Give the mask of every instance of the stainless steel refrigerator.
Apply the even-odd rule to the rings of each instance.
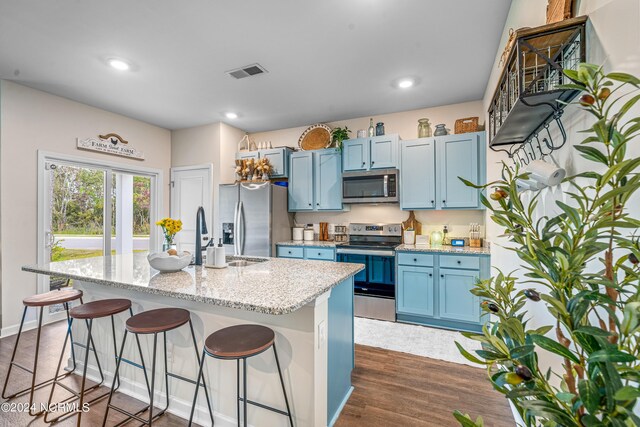
[[[265,256],[263,257],[275,256],[275,245],[278,241],[291,240],[291,220],[287,208],[287,187],[266,183],[248,183],[226,184],[220,185],[219,198],[219,229],[228,255]]]

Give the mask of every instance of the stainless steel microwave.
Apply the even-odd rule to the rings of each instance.
[[[398,169],[382,169],[378,170],[359,172],[347,172],[342,174],[343,203],[395,203],[399,201],[398,180]]]

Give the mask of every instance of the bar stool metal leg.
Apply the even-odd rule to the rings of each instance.
[[[242,359],[243,363],[243,401],[244,405],[243,410],[243,415],[244,427],[247,427],[247,404],[248,400],[247,395],[247,360],[248,359],[244,358]],[[238,421],[238,426],[239,424],[239,419]]]
[[[287,410],[287,413],[291,426],[292,427],[294,426],[293,422],[290,408],[288,400],[282,373],[277,353],[276,348],[275,341],[273,344],[273,349],[277,367],[282,388],[286,406]]]
[[[202,386],[204,390],[206,400],[210,415],[210,418],[213,426],[214,423],[213,410],[208,390],[204,377],[202,374]],[[190,318],[189,325],[196,358],[196,359],[200,365],[199,351],[192,322]],[[200,388],[200,373],[195,381],[196,389]]]
[[[56,380],[59,380],[71,374],[71,372],[64,373],[48,379],[36,384],[38,361],[41,336],[43,313],[44,306],[40,307],[39,313],[34,360],[32,369],[27,368],[16,362],[15,359],[25,321],[28,306],[25,305],[14,347],[2,391],[2,397],[5,399],[11,399],[29,393],[29,415],[35,417],[40,415],[45,411],[34,411],[33,399],[34,399],[34,391],[48,385]],[[32,375],[31,386],[10,394],[6,392],[10,376],[14,365],[27,372]],[[68,324],[70,321],[68,303],[64,303]],[[65,338],[64,345],[66,348],[66,342],[70,336],[72,341],[73,339],[68,328]],[[71,353],[74,369],[76,364],[75,354]]]

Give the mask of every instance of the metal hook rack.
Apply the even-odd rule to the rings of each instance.
[[[514,164],[523,167],[535,160],[541,160],[562,148],[566,144],[567,138],[566,130],[561,120],[563,109],[557,109],[550,120],[545,122],[528,138],[520,144],[514,145],[507,149],[499,149],[491,148],[495,151],[505,152],[509,158],[513,160]],[[555,121],[560,133],[560,138],[553,139],[549,125]],[[540,135],[543,131],[546,135]]]

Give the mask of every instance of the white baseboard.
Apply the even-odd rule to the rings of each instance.
[[[148,403],[149,399],[147,390],[144,384],[135,383],[125,378],[120,377],[120,386],[117,392],[125,394],[143,402]],[[192,401],[187,401],[170,396],[168,412],[186,420],[190,419],[189,418],[192,406]],[[194,412],[194,423],[205,426],[210,425],[210,418],[208,409],[206,405],[197,405]],[[214,419],[216,427],[236,427],[238,423],[236,419],[217,412],[214,406]],[[154,397],[154,406],[157,408],[163,408],[166,401],[166,393],[156,390]],[[96,366],[89,365],[87,372],[87,378],[95,382],[99,381],[100,376]],[[105,379],[104,385],[110,388],[113,380],[113,372],[103,371]],[[83,362],[78,360],[75,374],[81,375],[83,368]],[[199,401],[204,394],[202,389],[198,393]],[[170,377],[169,381],[181,381]],[[68,367],[72,366],[70,358],[69,360]]]
[[[0,330],[0,338],[5,338],[17,334],[19,329],[20,323],[13,325],[5,327]],[[23,326],[23,332],[31,330],[36,329],[38,324],[37,320],[33,320],[29,321],[26,321]]]

